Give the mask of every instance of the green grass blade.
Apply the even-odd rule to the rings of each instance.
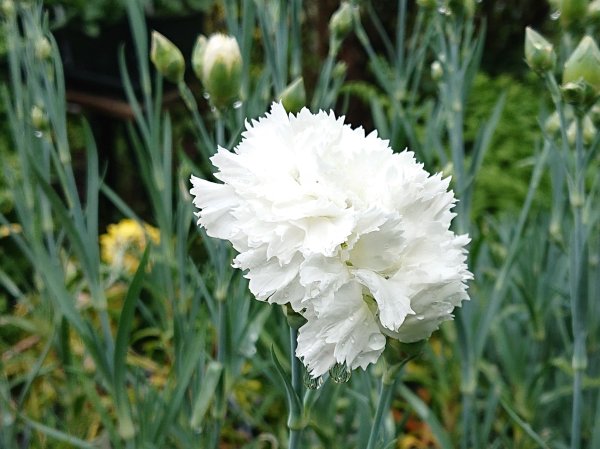
[[[125,382],[126,370],[126,358],[130,334],[133,322],[136,303],[139,297],[143,282],[151,245],[147,245],[131,284],[128,289],[120,316],[117,331],[114,354],[114,370],[113,374],[114,384],[114,390],[117,412],[119,419],[119,433],[125,439],[129,439],[133,437],[135,432],[127,399],[127,394]]]
[[[421,419],[427,423],[431,429],[441,449],[453,449],[453,446],[450,437],[437,418],[425,403],[409,389],[404,385],[399,385],[399,391],[402,396],[409,404]]]
[[[190,421],[190,426],[197,431],[201,431],[204,418],[209,407],[215,396],[215,395],[219,381],[223,373],[223,365],[215,361],[211,361],[208,366],[205,374],[202,380],[202,385],[194,402],[192,414]]]

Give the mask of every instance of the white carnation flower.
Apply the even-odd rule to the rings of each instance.
[[[207,235],[230,241],[239,253],[232,265],[246,271],[250,289],[257,299],[283,305],[288,304],[308,320],[299,330],[297,356],[302,359],[313,377],[321,376],[338,362],[352,369],[376,362],[384,349],[387,336],[407,343],[426,339],[444,321],[452,318],[452,309],[468,298],[465,282],[473,277],[466,266],[467,235],[455,235],[450,229],[455,199],[452,191],[448,191],[449,179],[427,173],[410,152],[395,153],[374,132],[366,136],[361,128],[353,129],[331,113],[312,114],[305,108],[296,116],[286,113],[281,104],[273,104],[270,114],[247,125],[243,139],[232,153],[221,147],[211,160],[218,170],[215,176],[223,183],[214,183],[192,176],[194,203],[200,210],[198,224],[206,228]]]

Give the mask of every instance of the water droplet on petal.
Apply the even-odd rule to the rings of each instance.
[[[550,16],[550,19],[555,21],[559,19],[561,15],[561,11],[559,10],[555,10],[557,11],[552,12]]]
[[[309,389],[315,390],[319,388],[323,385],[323,378],[321,377],[314,378],[310,375],[308,371],[304,371],[303,378],[303,382],[305,387]]]
[[[351,376],[351,371],[345,363],[341,364],[337,363],[328,371],[333,381],[337,383],[344,383],[348,382]]]

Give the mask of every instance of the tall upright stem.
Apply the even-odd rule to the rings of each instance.
[[[586,250],[585,225],[583,219],[583,208],[585,204],[585,188],[584,184],[585,166],[585,156],[583,146],[582,116],[578,114],[576,120],[575,176],[570,201],[574,219],[574,224],[572,240],[572,254],[570,271],[571,291],[571,306],[574,343],[572,365],[574,374],[573,383],[571,449],[581,449],[581,425],[583,405],[582,385],[583,377],[587,364],[585,341],[586,337],[585,314],[587,278],[585,274],[586,266]]]
[[[298,397],[302,397],[302,366],[295,354],[297,345],[297,335],[298,331],[292,326],[290,326],[290,354],[291,376],[291,382],[293,389]],[[290,407],[288,419],[289,437],[289,449],[299,449],[303,425],[301,424],[302,416],[296,416],[297,412],[293,407]]]
[[[375,416],[372,425],[366,449],[374,449],[376,444],[384,414],[389,410],[391,400],[393,392],[394,392],[398,377],[390,378],[384,374],[381,383],[378,403]]]
[[[215,449],[219,449],[221,429],[223,424],[226,411],[226,353],[227,325],[226,305],[224,299],[218,299],[217,302],[217,361],[222,365],[223,369],[217,388],[214,413],[215,419],[211,446]]]

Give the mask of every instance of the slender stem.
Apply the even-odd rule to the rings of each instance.
[[[583,394],[582,387],[583,375],[587,365],[585,341],[586,337],[585,324],[586,277],[583,272],[586,268],[585,247],[586,243],[583,216],[583,207],[585,203],[585,189],[584,185],[585,159],[583,145],[582,116],[578,114],[576,120],[576,158],[574,185],[571,195],[571,205],[574,218],[574,225],[571,251],[573,255],[571,262],[571,300],[572,322],[574,338],[574,347],[572,363],[574,373],[573,384],[571,443],[571,449],[579,449],[581,445],[581,427],[583,404]]]
[[[302,397],[302,366],[295,354],[297,345],[297,335],[298,331],[294,327],[290,326],[290,353],[291,375],[291,381],[293,389],[298,397]],[[302,427],[296,425],[303,418],[300,416],[295,416],[294,408],[290,407],[288,419],[289,437],[289,449],[298,449],[300,446],[300,442],[302,431]]]
[[[196,127],[197,132],[201,142],[200,146],[204,154],[208,158],[215,152],[212,149],[212,142],[199,112],[198,106],[193,94],[189,88],[184,82],[180,82],[178,85],[180,95],[186,106],[192,115],[193,121]]]
[[[225,135],[224,122],[223,113],[222,111],[218,111],[214,114],[216,114],[216,142],[218,146],[223,146],[225,143]]]
[[[217,303],[217,360],[223,367],[223,371],[217,388],[215,408],[215,417],[214,428],[212,436],[213,441],[211,447],[219,449],[221,428],[223,424],[226,410],[226,374],[227,370],[226,365],[226,346],[227,330],[226,321],[227,317],[226,310],[226,304],[224,300],[218,300]]]
[[[385,375],[381,382],[378,403],[375,416],[372,425],[366,449],[374,449],[377,441],[384,413],[388,411],[390,404],[392,395],[395,389],[396,383],[398,378],[386,380]]]

